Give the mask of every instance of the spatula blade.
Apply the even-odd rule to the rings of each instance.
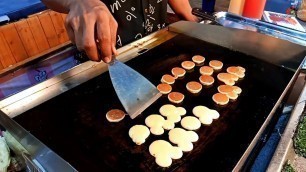
[[[148,80],[143,76],[128,66],[118,60],[114,60],[109,66],[109,72],[112,83],[118,97],[125,109],[132,119],[136,117],[149,106],[157,100],[161,95],[154,85]]]

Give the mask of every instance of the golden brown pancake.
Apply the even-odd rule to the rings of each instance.
[[[200,71],[200,74],[205,75],[212,75],[214,71],[215,70],[211,67],[209,66],[202,66],[199,71]]]
[[[234,92],[231,92],[227,94],[225,95],[227,95],[229,99],[234,100],[236,100],[238,98],[238,94],[233,91]]]
[[[240,94],[242,90],[241,91],[240,87],[236,86],[225,85],[221,85],[218,87],[218,91],[223,94],[227,95],[230,98],[228,99],[235,100],[237,99],[239,94]]]
[[[199,65],[200,64],[204,63],[205,59],[203,56],[199,55],[196,55],[192,57],[192,61],[197,64]]]
[[[201,75],[199,78],[200,83],[206,86],[209,86],[213,84],[214,82],[214,78],[212,76],[208,75]]]
[[[245,73],[240,70],[241,71],[238,71],[236,75],[240,78],[244,78],[245,77]]]
[[[175,82],[175,78],[172,76],[168,74],[166,74],[162,76],[161,82],[163,83],[170,84],[170,85],[174,83]]]
[[[219,92],[223,94],[227,94],[233,92],[234,91],[234,87],[229,85],[219,85],[221,86],[217,86],[219,87],[217,88]]]
[[[245,68],[241,67],[242,66],[237,66],[237,67],[241,72],[245,73],[246,72]]]
[[[231,66],[227,68],[227,72],[231,74],[235,74],[235,76],[238,71],[239,73],[239,71],[238,67],[234,66]]]
[[[223,63],[221,61],[217,60],[212,60],[209,62],[209,66],[213,68],[214,70],[218,70],[222,69],[223,65]]]
[[[160,93],[165,94],[167,94],[171,92],[172,90],[172,86],[168,84],[164,83],[162,83],[158,85],[157,88],[160,92]]]
[[[212,98],[215,103],[219,105],[226,105],[229,101],[229,99],[227,95],[225,94],[219,93],[215,93],[217,94],[214,94]]]
[[[245,75],[245,68],[244,68],[240,66],[231,66],[227,68],[227,72],[231,74],[233,74],[240,78],[243,78]]]
[[[235,89],[233,90],[236,94],[240,95],[238,94],[241,94],[242,90],[240,87],[236,86],[231,86]]]
[[[219,73],[217,76],[218,80],[222,81],[223,82],[227,85],[234,85],[235,83],[234,79],[233,78],[234,75],[227,73]]]
[[[181,93],[179,92],[172,92],[168,94],[168,98],[170,102],[179,104],[180,103],[183,101],[185,96]]]
[[[189,82],[186,84],[186,86],[187,90],[192,93],[198,93],[202,90],[202,86],[199,82],[193,81]]]
[[[191,61],[185,61],[181,63],[181,65],[184,69],[189,70],[193,69],[195,67],[195,63]]]
[[[228,74],[230,75],[232,80],[237,81],[239,80],[239,77],[238,76],[233,74]]]
[[[174,67],[171,71],[172,75],[176,78],[181,77],[183,77],[186,73],[185,69],[178,67]]]
[[[124,111],[117,109],[113,109],[111,110],[106,113],[106,117],[109,122],[118,122],[122,120],[122,118],[123,120],[126,114],[125,115]]]

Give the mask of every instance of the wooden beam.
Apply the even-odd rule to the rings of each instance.
[[[29,57],[32,56],[33,56],[39,53],[39,50],[36,44],[35,40],[28,24],[27,20],[21,20],[19,21],[14,23],[17,31],[27,53]]]
[[[28,23],[33,35],[34,39],[36,42],[37,46],[39,50],[39,52],[42,52],[49,49],[50,47],[48,41],[46,37],[43,29],[39,20],[37,16],[34,16],[27,19]]]
[[[8,44],[13,55],[17,63],[18,62],[19,62],[28,58],[28,54],[27,53],[16,29],[14,23],[10,23],[12,24],[5,25],[1,27],[1,30],[5,39]]]
[[[16,61],[10,49],[8,44],[5,39],[1,31],[1,28],[0,31],[0,58],[1,64],[3,67],[4,68],[8,67],[16,63]]]
[[[56,32],[60,43],[63,43],[68,41],[69,40],[65,27],[64,22],[62,18],[61,14],[54,11],[50,11],[49,13],[51,17],[52,22],[54,26]]]
[[[50,47],[54,47],[60,44],[59,40],[57,36],[57,34],[54,27],[50,16],[49,13],[46,12],[39,15],[38,16],[39,19],[42,27],[46,36],[47,39],[50,46]]]

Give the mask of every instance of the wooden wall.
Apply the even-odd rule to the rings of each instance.
[[[52,48],[68,42],[69,40],[68,36],[65,29],[64,23],[66,15],[49,10],[33,15],[32,15],[25,19],[15,22],[0,26],[0,70],[8,67],[15,64],[23,61],[31,57],[36,56]]]

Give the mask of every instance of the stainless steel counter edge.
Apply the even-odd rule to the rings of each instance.
[[[257,142],[268,125],[277,109],[282,101],[282,100],[287,93],[290,88],[295,81],[299,73],[297,70],[296,72],[291,80],[278,100],[268,116],[252,141],[234,168],[233,171],[241,171],[251,152],[255,146]]]
[[[83,83],[109,70],[107,64],[100,62],[87,61],[61,74],[43,82],[18,93],[0,101],[0,109],[7,115],[12,118],[40,104]],[[174,37],[176,34],[168,31],[168,28],[163,28],[165,29],[160,30],[130,44],[118,49],[118,54],[117,59],[123,62],[125,62],[138,56],[140,51],[144,49],[150,49],[157,46],[162,43]]]
[[[304,109],[306,101],[306,86],[305,84],[302,92],[291,114],[290,118],[283,134],[282,135],[280,140],[276,149],[269,165],[267,169],[268,172],[279,172],[281,171],[284,164],[286,162],[288,153],[293,143],[292,139],[296,130],[300,118]]]

